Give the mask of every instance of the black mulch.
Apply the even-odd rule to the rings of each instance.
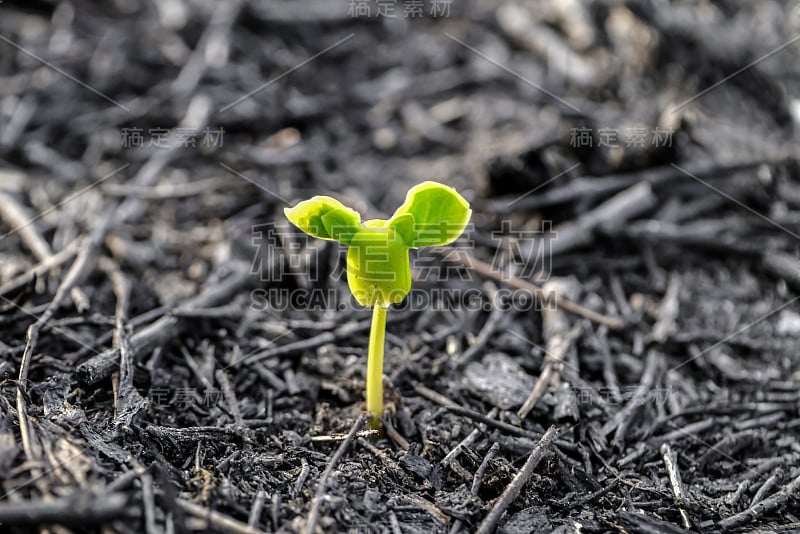
[[[545,1],[519,4],[482,1],[397,3],[392,17],[385,2],[203,0],[67,2],[5,0],[0,6],[0,530],[12,532],[406,532],[645,532],[800,531],[800,304],[800,171],[797,132],[800,127],[799,12],[794,2]],[[314,194],[336,195],[370,218],[391,213],[410,186],[431,178],[455,186],[473,203],[472,229],[450,250],[420,251],[415,258],[415,292],[388,316],[385,431],[377,436],[361,418],[370,311],[350,305],[339,246],[296,236],[283,218],[283,207]]]

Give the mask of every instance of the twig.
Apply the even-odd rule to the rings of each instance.
[[[44,239],[38,231],[35,225],[36,217],[30,215],[27,209],[18,203],[12,195],[0,191],[0,217],[11,229],[10,233],[4,233],[0,234],[0,239],[7,237],[17,232],[21,240],[33,254],[38,261],[43,263],[50,260],[53,255],[50,245]]]
[[[637,183],[582,215],[576,220],[565,223],[556,228],[557,239],[551,239],[548,250],[554,256],[592,243],[596,227],[614,228],[620,226],[627,221],[646,212],[656,205],[657,199],[649,183]],[[541,250],[541,243],[527,243],[527,249],[534,251]]]
[[[800,291],[800,271],[796,257],[791,255],[774,252],[765,252],[762,258],[762,264],[766,270],[774,275],[783,279],[796,290]]]
[[[235,534],[263,534],[263,531],[251,527],[246,524],[221,513],[203,507],[185,500],[179,498],[175,500],[175,504],[187,513],[199,519],[203,520],[209,525],[224,532]]]
[[[304,527],[303,532],[307,534],[313,534],[319,520],[320,510],[332,473],[346,453],[355,438],[357,434],[368,419],[367,416],[362,415],[357,420],[348,434],[347,438],[343,441],[330,460],[318,484],[309,515]]]
[[[663,343],[676,331],[677,327],[676,321],[679,311],[679,295],[681,284],[681,278],[677,273],[673,272],[670,278],[670,281],[664,296],[658,307],[657,316],[658,318],[647,338],[658,343]]]
[[[402,496],[401,498],[410,503],[418,507],[426,512],[439,523],[447,524],[451,518],[441,510],[438,506],[422,496],[414,493],[410,493]]]
[[[531,452],[528,458],[522,468],[517,474],[498,499],[492,509],[482,522],[476,532],[479,534],[489,534],[494,531],[497,523],[505,511],[513,502],[517,498],[523,487],[527,482],[551,445],[558,436],[560,430],[555,426],[551,426],[545,433]]]
[[[465,447],[469,447],[476,441],[482,431],[485,431],[485,428],[480,428],[484,425],[478,425],[441,460],[440,464],[443,466],[447,466],[458,457]],[[492,418],[497,417],[498,410],[495,406],[487,415],[487,417]]]
[[[251,508],[248,520],[248,527],[252,528],[256,527],[260,519],[261,514],[266,500],[266,494],[263,490],[259,490],[257,493],[252,505]]]
[[[79,249],[83,241],[83,238],[77,238],[64,247],[63,249],[41,262],[24,273],[8,281],[0,287],[0,296],[4,296],[32,282],[35,278],[43,275],[49,271],[65,263],[71,259]]]
[[[668,443],[663,443],[660,448],[669,479],[671,488],[680,512],[681,517],[685,528],[690,529],[692,525],[686,510],[683,508],[684,494],[681,478],[677,465],[676,455],[672,450]]]
[[[128,499],[126,495],[115,493],[107,495],[92,495],[82,492],[76,496],[42,500],[31,500],[12,503],[5,503],[0,506],[0,523],[8,528],[14,525],[31,525],[54,524],[81,526],[95,525],[125,516]]]
[[[469,418],[505,432],[512,435],[520,436],[535,439],[539,438],[538,434],[510,424],[495,419],[468,408],[465,408],[455,403],[446,397],[420,384],[414,386],[415,391],[424,397],[443,406],[452,412]]]
[[[409,447],[408,441],[398,432],[386,417],[383,422],[385,432],[388,437],[399,447],[403,450],[407,451]]]
[[[528,212],[545,207],[577,201],[583,198],[595,198],[613,194],[639,183],[644,182],[657,186],[687,177],[686,175],[673,167],[668,166],[645,170],[602,176],[589,176],[573,179],[566,185],[529,196],[511,204],[508,198],[499,198],[492,201],[489,206],[491,213],[521,212]],[[714,162],[704,162],[687,166],[687,170],[696,176],[701,177],[726,176],[738,171],[752,169],[767,163],[775,163],[768,160],[755,160],[724,165]]]
[[[563,361],[564,357],[574,341],[579,337],[582,330],[580,324],[576,324],[565,335],[558,334],[554,335],[547,340],[547,351],[542,370],[538,377],[530,394],[518,411],[518,416],[524,420],[544,393],[547,387],[552,383],[559,372],[559,368]]]
[[[209,426],[180,428],[167,427],[149,424],[144,428],[147,432],[157,437],[175,440],[177,442],[199,442],[205,440],[219,440],[221,436],[237,436],[241,435],[234,428],[226,427]]]
[[[631,399],[620,412],[615,415],[613,419],[608,422],[602,427],[601,432],[605,435],[615,428],[617,428],[612,441],[616,448],[620,450],[624,441],[627,429],[636,413],[643,406],[651,391],[655,382],[659,359],[657,353],[652,349],[648,354],[644,370],[640,379],[640,382]]]
[[[244,4],[241,0],[232,1],[218,4],[210,19],[195,48],[176,79],[172,82],[171,91],[175,94],[181,95],[193,93],[209,66],[209,50],[210,46],[220,47],[221,43],[229,47],[232,27],[238,16]]]
[[[603,368],[603,377],[610,395],[615,403],[621,403],[622,397],[616,373],[613,359],[612,359],[608,343],[606,327],[600,327],[595,338],[596,342],[597,348],[602,358]]]
[[[301,469],[296,481],[292,489],[292,493],[291,494],[293,498],[298,496],[301,492],[304,485],[310,473],[310,467],[305,459],[303,459]]]
[[[275,492],[272,499],[271,507],[271,515],[273,526],[274,531],[280,530],[280,523],[281,509],[282,501],[280,492]]]
[[[501,319],[506,316],[505,311],[498,301],[498,292],[496,287],[492,284],[487,282],[489,295],[492,303],[492,311],[475,339],[474,343],[457,358],[456,366],[460,368],[464,366],[471,361],[478,352],[481,351],[497,328]]]
[[[130,340],[127,329],[128,311],[130,295],[130,285],[118,266],[111,260],[107,258],[101,258],[99,265],[112,282],[113,291],[117,300],[115,314],[115,327],[113,341],[114,345],[119,351],[120,357],[119,364],[120,368],[119,387],[115,400],[115,410],[114,423],[116,427],[128,426],[140,408],[144,407],[145,402],[133,385],[134,368],[130,358]]]
[[[778,492],[743,511],[734,515],[719,521],[718,526],[723,529],[729,529],[744,525],[767,512],[774,510],[796,494],[800,489],[800,474],[790,482],[782,487]]]
[[[234,389],[227,375],[224,370],[218,369],[215,373],[215,377],[222,390],[223,396],[230,409],[232,415],[236,426],[244,430],[245,425]]]
[[[158,532],[155,521],[155,509],[153,483],[152,476],[142,468],[139,476],[142,488],[142,500],[144,512],[144,516],[145,532],[148,534],[157,534]]]
[[[348,434],[327,434],[329,435],[312,436],[311,441],[316,443],[340,441],[347,439]],[[357,432],[356,437],[363,438],[373,437],[378,435],[379,431],[375,429],[368,429]]]
[[[504,273],[493,269],[491,265],[472,256],[463,251],[457,252],[453,249],[432,247],[428,249],[438,253],[446,260],[460,262],[467,268],[481,275],[495,280],[530,294],[534,298],[549,302],[555,297],[554,304],[560,309],[606,326],[611,329],[616,330],[623,328],[624,323],[621,319],[607,316],[570,301],[559,295],[549,295],[540,287],[529,281],[516,277],[509,277]]]
[[[377,448],[369,441],[363,438],[358,438],[358,444],[374,455],[377,458],[392,472],[401,472],[402,470],[399,464],[389,455],[383,450]]]
[[[447,408],[459,408],[459,405],[444,395],[433,390],[419,383],[414,386],[415,391],[427,399]]]
[[[648,441],[649,445],[654,447],[660,444],[676,440],[685,437],[692,437],[705,431],[717,424],[717,420],[714,417],[701,420],[684,426],[663,434],[651,437]],[[659,427],[660,423],[656,421],[653,426],[653,430]]]
[[[313,337],[301,340],[276,347],[271,347],[255,353],[246,357],[240,362],[245,365],[252,365],[265,359],[297,353],[306,350],[311,350],[323,345],[334,342],[340,339],[348,337],[353,334],[369,330],[371,320],[366,320],[355,323],[347,323],[336,330],[332,332],[323,332]]]
[[[751,501],[750,506],[754,506],[764,499],[767,494],[782,480],[784,473],[782,468],[778,467],[773,473],[759,488],[756,492]]]
[[[392,534],[402,534],[402,530],[401,530],[399,522],[396,515],[394,511],[390,511],[389,516],[390,521],[390,525],[392,529]]]
[[[471,490],[472,495],[477,495],[486,471],[491,461],[496,455],[500,448],[500,444],[498,442],[494,442],[485,455],[473,479]]]
[[[479,489],[489,465],[491,461],[496,455],[500,448],[500,444],[498,442],[494,442],[485,455],[478,469],[473,477],[470,492],[472,496],[477,496]],[[450,534],[457,534],[463,525],[463,521],[459,519],[455,521],[450,531]]]

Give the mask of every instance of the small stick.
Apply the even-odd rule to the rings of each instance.
[[[648,211],[659,202],[649,183],[639,182],[624,190],[588,211],[583,212],[578,218],[559,225],[555,230],[558,239],[551,239],[547,251],[554,256],[573,250],[579,247],[591,244],[594,240],[596,227],[601,226],[610,230],[623,227],[627,221],[636,217]],[[528,250],[537,250],[541,243],[529,242],[527,246]],[[523,249],[523,254],[527,251]]]
[[[668,443],[663,443],[660,448],[665,465],[669,478],[672,491],[680,511],[681,518],[686,529],[692,529],[691,521],[686,511],[682,506],[684,499],[684,493],[681,478],[677,466],[676,454],[672,450]]]
[[[565,204],[592,197],[599,198],[614,194],[626,188],[642,182],[646,182],[656,187],[685,178],[686,174],[671,166],[611,174],[603,176],[583,176],[571,180],[569,184],[542,191],[509,205],[510,198],[497,198],[489,204],[493,213],[527,212],[558,204]],[[739,171],[752,169],[765,164],[776,164],[777,160],[767,159],[759,159],[722,165],[716,162],[708,162],[692,163],[687,169],[692,174],[701,178],[708,178],[731,175]]]
[[[560,372],[559,369],[567,352],[572,345],[573,341],[578,338],[582,330],[580,324],[577,324],[564,335],[556,334],[551,337],[547,340],[547,346],[546,357],[544,361],[543,368],[530,394],[518,411],[517,415],[524,420],[540,399],[548,386],[555,381]]]
[[[412,493],[404,495],[404,499],[410,503],[420,508],[429,514],[433,518],[440,523],[447,524],[451,518],[446,514],[436,505],[420,495]]]
[[[735,491],[729,493],[724,497],[724,501],[728,506],[733,507],[737,505],[739,501],[742,497],[749,486],[749,482],[746,480],[739,482]]]
[[[389,516],[390,521],[390,525],[392,529],[392,534],[402,534],[402,530],[401,530],[399,522],[396,515],[394,511],[390,511]]]
[[[116,493],[100,496],[84,493],[68,497],[53,499],[26,500],[13,503],[4,503],[0,505],[0,524],[4,524],[4,529],[11,529],[12,525],[30,525],[57,524],[75,526],[87,528],[93,525],[104,523],[127,515],[126,507],[129,497],[120,493]]]
[[[211,510],[185,500],[180,498],[175,500],[175,504],[179,506],[185,512],[195,517],[203,520],[208,524],[222,531],[234,534],[263,534],[263,531],[251,527],[246,524],[219,512]]]
[[[414,386],[415,391],[424,397],[446,408],[458,408],[459,405],[447,397],[419,383]]]
[[[500,444],[498,442],[494,442],[487,452],[474,476],[471,488],[471,495],[477,495],[481,484],[487,470],[490,462],[496,455],[500,448]]]
[[[489,534],[494,531],[497,523],[506,510],[518,496],[526,482],[527,482],[551,445],[555,440],[559,433],[558,427],[552,425],[541,438],[530,454],[522,468],[506,488],[489,513],[481,523],[476,534]]]
[[[466,350],[457,358],[456,367],[463,367],[473,359],[483,348],[496,330],[501,319],[506,316],[505,311],[498,301],[498,292],[494,284],[487,282],[487,288],[492,304],[492,311],[478,334],[473,345]]]
[[[61,250],[22,274],[8,281],[0,287],[0,297],[1,297],[19,289],[34,280],[35,278],[43,275],[49,271],[67,262],[75,255],[83,241],[83,238],[77,238],[68,244]]]
[[[252,505],[251,508],[248,520],[248,527],[252,528],[256,528],[264,506],[266,499],[266,494],[263,490],[259,490],[257,493]]]
[[[387,418],[383,422],[385,432],[388,437],[399,447],[404,451],[407,451],[410,445],[406,439],[398,432]]]
[[[681,284],[681,278],[677,273],[673,272],[663,299],[658,307],[657,314],[658,318],[649,335],[647,340],[652,340],[658,343],[664,343],[677,329],[676,321],[679,311],[679,295]]]
[[[346,338],[353,334],[368,330],[370,326],[370,321],[362,321],[352,324],[346,324],[334,331],[326,331],[312,337],[289,343],[280,346],[267,348],[252,354],[241,360],[240,364],[247,365],[252,365],[263,360],[279,356],[284,356],[309,350],[313,350],[323,345],[334,342],[342,338]]]
[[[647,356],[645,367],[632,399],[614,417],[601,428],[602,434],[607,434],[616,427],[616,431],[612,441],[618,450],[621,450],[624,442],[628,427],[639,409],[644,405],[654,386],[659,365],[658,353],[651,349]]]
[[[327,434],[329,435],[312,436],[310,441],[318,443],[321,442],[326,442],[343,441],[347,438],[347,434]],[[372,437],[378,435],[380,431],[373,429],[368,429],[357,432],[356,437],[363,438]]]
[[[218,369],[215,374],[216,379],[222,389],[223,396],[231,411],[236,426],[243,429],[245,426],[237,398],[236,397],[234,389],[226,373],[222,369]]]
[[[762,264],[765,269],[773,275],[783,279],[791,286],[797,290],[800,290],[800,273],[797,268],[797,261],[796,257],[790,255],[777,252],[765,252],[761,259]]]
[[[145,431],[159,438],[173,439],[177,442],[199,442],[204,440],[219,441],[222,436],[238,437],[239,433],[234,429],[230,427],[205,426],[201,427],[187,427],[181,428],[169,427],[149,424],[145,427]]]
[[[473,496],[477,496],[479,489],[490,461],[494,458],[500,448],[500,444],[498,442],[494,442],[487,452],[473,478],[470,491]],[[457,534],[463,525],[463,521],[459,519],[454,522],[454,524],[450,531],[450,534]]]
[[[495,270],[491,265],[475,258],[462,251],[456,253],[455,249],[431,247],[431,249],[438,253],[445,259],[462,263],[465,267],[480,274],[530,294],[535,298],[550,301],[553,295],[548,295],[542,288],[530,282],[517,277],[508,277],[507,273]],[[594,311],[564,298],[559,295],[555,295],[555,304],[558,308],[573,314],[583,317],[596,323],[606,325],[609,329],[618,330],[624,327],[624,323],[621,319],[607,316]]]
[[[33,216],[10,195],[0,191],[0,218],[11,228],[11,232],[0,234],[0,240],[14,234],[18,234],[21,240],[33,254],[36,259],[40,262],[45,262],[51,259],[53,253],[49,245],[37,230],[34,223],[39,217]]]
[[[217,4],[196,46],[185,62],[178,76],[172,83],[170,88],[172,95],[190,95],[196,90],[197,86],[210,66],[208,58],[210,49],[214,46],[218,47],[223,46],[227,49],[230,45],[232,28],[244,4],[239,0]]]
[[[272,499],[271,508],[271,512],[273,527],[275,531],[279,530],[280,524],[281,502],[282,504],[280,492],[275,492]]]
[[[120,269],[118,265],[108,258],[102,257],[98,264],[111,281],[114,294],[116,299],[115,320],[115,327],[113,337],[114,346],[118,348],[120,356],[119,363],[120,367],[119,384],[115,397],[115,406],[114,425],[119,426],[126,426],[130,424],[132,418],[145,403],[141,396],[133,385],[133,377],[134,373],[133,364],[130,359],[130,341],[127,329],[128,313],[131,289],[129,282]]]
[[[648,440],[649,444],[653,447],[662,443],[668,442],[685,437],[692,437],[696,434],[700,434],[704,432],[715,425],[717,421],[712,417],[686,425],[682,427],[676,428],[673,423],[666,421],[674,430],[660,435],[654,436]],[[653,427],[657,428],[658,424]]]
[[[603,327],[598,328],[597,347],[602,358],[603,366],[603,377],[609,392],[614,402],[621,403],[622,397],[613,361],[607,341],[607,329]]]
[[[770,511],[775,509],[797,494],[800,489],[800,474],[790,482],[782,487],[778,492],[743,511],[718,522],[718,526],[723,529],[731,529],[745,524]]]
[[[459,456],[463,449],[472,445],[476,441],[480,434],[485,428],[480,428],[484,425],[480,425],[475,428],[441,460],[440,464],[443,466],[447,466]],[[493,418],[497,416],[498,410],[495,406],[487,415],[487,417]]]
[[[364,438],[358,438],[358,444],[363,447],[377,458],[391,471],[397,472],[398,471],[402,471],[398,463],[384,451],[376,447]]]
[[[765,496],[782,480],[784,473],[782,469],[778,467],[756,492],[749,506],[754,506],[764,499]]]
[[[443,406],[452,412],[486,424],[510,434],[535,439],[539,438],[538,434],[508,423],[503,422],[479,413],[472,409],[461,407],[446,397],[420,384],[414,386],[415,391],[424,397]]]
[[[148,534],[157,534],[158,531],[156,527],[155,518],[155,509],[153,483],[152,477],[143,467],[139,476],[141,484],[142,494],[142,499],[144,514],[145,532]]]
[[[313,534],[319,519],[321,505],[325,495],[332,473],[346,453],[358,433],[369,417],[361,415],[357,420],[351,429],[346,439],[342,443],[331,458],[318,484],[315,496],[313,500],[310,512],[304,528],[303,532],[307,534]]]
[[[293,498],[299,495],[310,473],[310,467],[304,458],[302,461],[302,467],[292,491],[292,496]]]

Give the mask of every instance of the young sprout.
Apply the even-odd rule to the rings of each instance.
[[[368,352],[366,391],[366,408],[373,416],[373,425],[377,425],[383,413],[383,371],[384,339],[387,310],[391,304],[400,303],[411,290],[410,249],[425,246],[439,246],[451,243],[461,235],[471,216],[470,204],[453,189],[437,182],[426,181],[408,190],[405,201],[388,220],[373,219],[362,222],[359,214],[331,197],[316,196],[285,210],[286,217],[296,226],[313,237],[337,241],[347,246],[347,279],[350,290],[359,304],[373,309]]]

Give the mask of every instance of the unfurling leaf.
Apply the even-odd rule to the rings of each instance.
[[[345,206],[336,199],[325,196],[315,196],[308,200],[299,203],[294,207],[284,209],[286,217],[295,225],[309,235],[322,239],[339,241],[347,246],[360,228],[360,215],[354,210]]]
[[[454,189],[436,182],[426,181],[410,189],[403,205],[398,208],[389,222],[390,227],[396,219],[410,215],[414,218],[413,230],[402,232],[408,246],[413,247],[446,245],[457,239],[463,232],[471,216],[471,210],[467,201],[458,193]],[[408,222],[403,222],[401,226],[406,226]]]

